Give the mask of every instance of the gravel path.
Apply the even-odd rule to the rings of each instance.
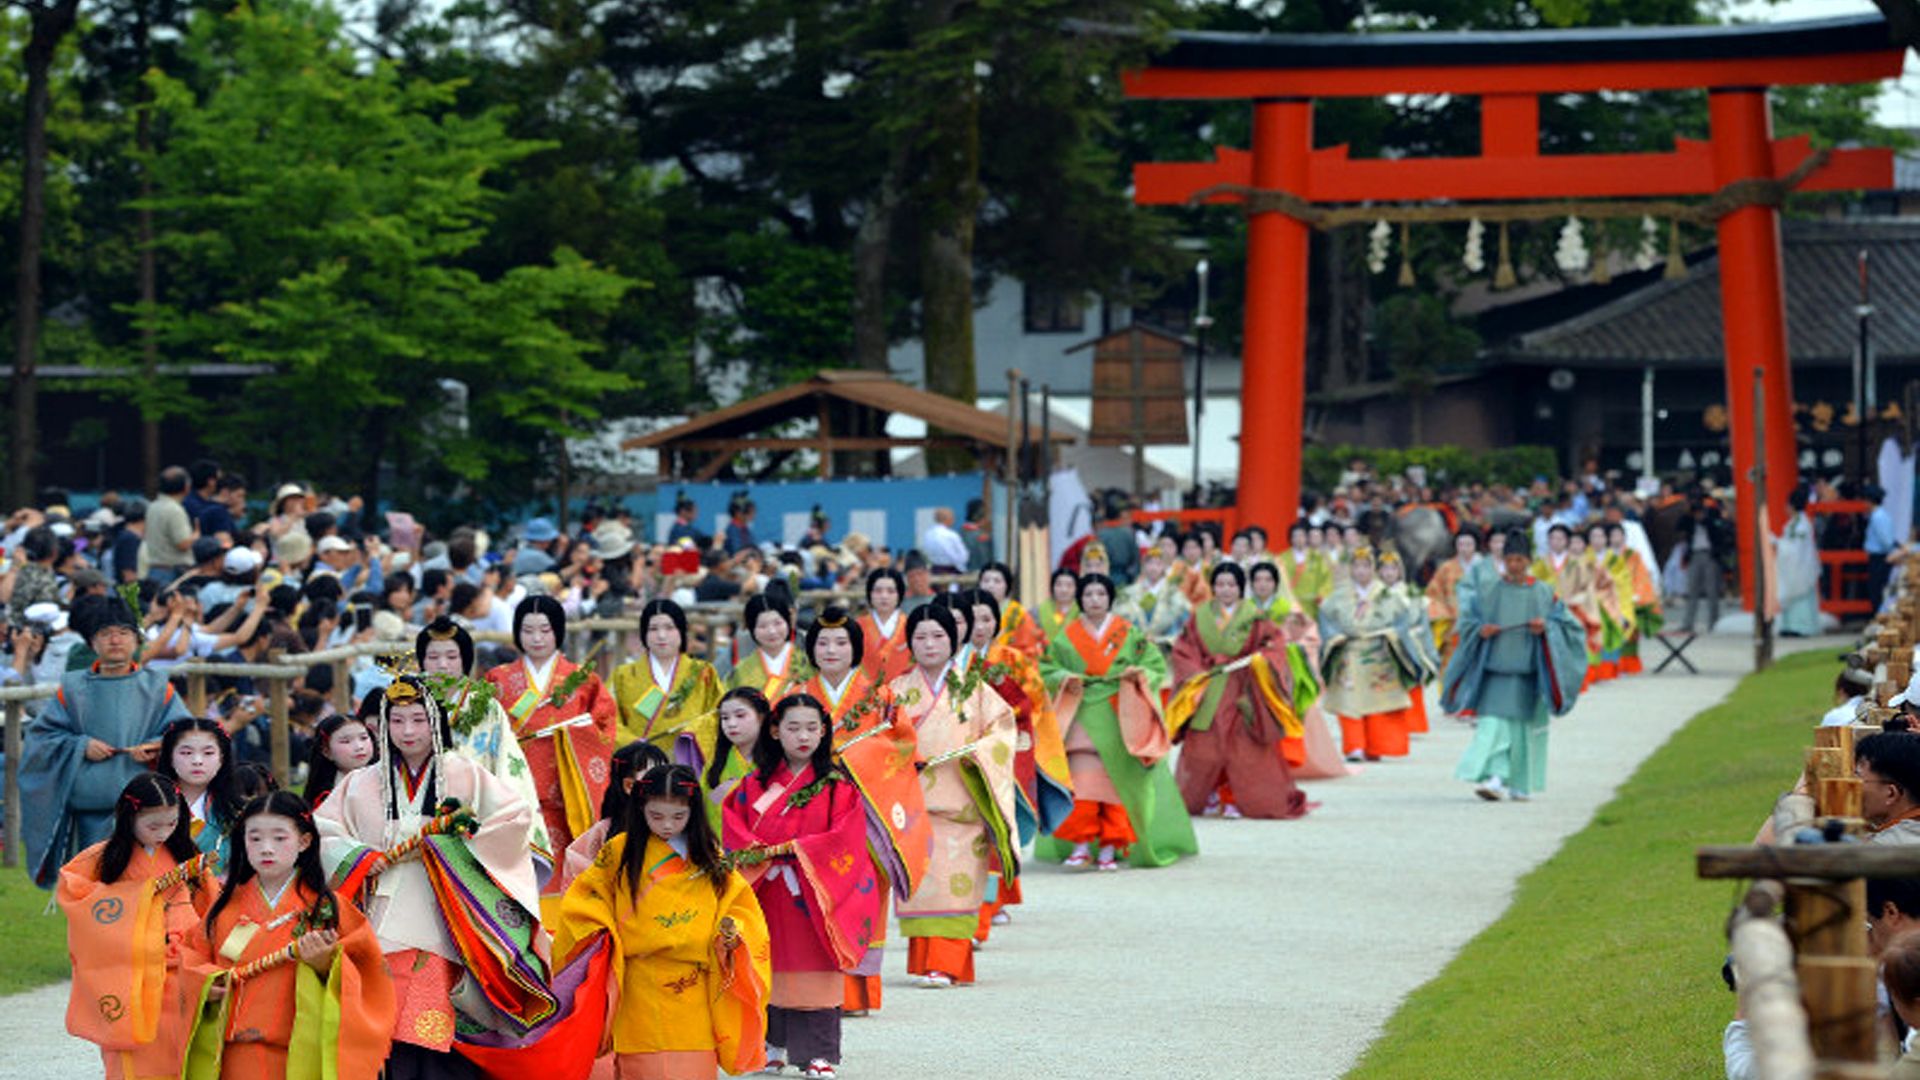
[[[1372,765],[1357,777],[1309,784],[1309,796],[1325,805],[1302,822],[1198,821],[1202,857],[1166,869],[1101,875],[1036,865],[1026,878],[1026,902],[977,957],[978,985],[949,991],[919,991],[904,976],[904,945],[890,954],[885,1009],[874,1017],[845,1022],[843,1077],[1000,1080],[1027,1071],[1050,1077],[1214,1078],[1262,1074],[1279,1078],[1334,1078],[1348,1070],[1399,1004],[1507,907],[1515,880],[1554,852],[1673,730],[1725,696],[1751,665],[1750,638],[1701,638],[1690,653],[1703,673],[1618,679],[1593,691],[1553,729],[1548,793],[1528,804],[1483,804],[1450,776],[1471,729],[1440,718],[1405,761]],[[64,1033],[65,986],[0,998],[0,1080],[66,1080],[99,1074],[96,1051]],[[1835,639],[1783,643],[1783,651],[1839,645]]]

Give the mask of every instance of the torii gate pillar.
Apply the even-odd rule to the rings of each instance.
[[[1765,445],[1767,529],[1778,533],[1788,516],[1788,494],[1798,480],[1778,211],[1772,206],[1748,205],[1719,219],[1717,228],[1728,412],[1737,506],[1742,524],[1737,537],[1740,567],[1754,567],[1754,537],[1750,508],[1758,506],[1754,484],[1754,371],[1761,372]],[[1712,90],[1709,101],[1714,180],[1719,185],[1775,176],[1770,110],[1765,89]]]
[[[1284,536],[1300,505],[1300,452],[1304,442],[1305,377],[1308,307],[1310,226],[1296,218],[1271,209],[1249,215],[1243,372],[1243,411],[1239,452],[1239,526],[1260,525],[1272,536]],[[1305,99],[1259,99],[1253,103],[1252,164],[1255,187],[1285,191],[1306,197],[1312,149],[1312,103]]]

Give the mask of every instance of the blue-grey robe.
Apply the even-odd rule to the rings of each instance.
[[[1499,716],[1514,720],[1542,720],[1571,710],[1585,679],[1587,663],[1585,629],[1555,596],[1551,586],[1531,579],[1524,585],[1513,585],[1504,579],[1461,592],[1462,603],[1456,628],[1460,640],[1443,678],[1442,704],[1448,712]],[[1479,633],[1486,624],[1513,628],[1491,639],[1483,639]],[[1536,637],[1524,625],[1535,618],[1546,622],[1545,633]]]
[[[90,669],[66,673],[57,694],[24,733],[20,774],[23,842],[34,881],[45,889],[54,886],[60,867],[74,852],[106,839],[111,831],[115,801],[128,782],[149,768],[123,752],[97,763],[85,759],[87,740],[98,738],[120,751],[159,740],[167,723],[191,715],[162,673],[138,667],[130,675],[109,677]]]

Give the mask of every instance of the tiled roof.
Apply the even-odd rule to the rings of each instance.
[[[1782,227],[1790,354],[1795,365],[1850,365],[1857,338],[1858,252],[1869,252],[1872,304],[1871,340],[1875,357],[1882,362],[1920,363],[1920,220],[1875,219],[1852,221],[1787,221]],[[1691,366],[1717,367],[1724,363],[1717,255],[1691,266],[1685,279],[1659,281],[1574,317],[1491,347],[1488,357],[1496,362],[1590,367]]]

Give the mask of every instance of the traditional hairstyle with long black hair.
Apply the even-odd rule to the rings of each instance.
[[[380,772],[383,788],[383,799],[389,820],[398,820],[400,813],[398,800],[401,785],[394,771],[405,768],[405,762],[398,748],[392,744],[390,730],[393,709],[418,704],[425,708],[432,738],[431,754],[421,785],[426,792],[423,806],[431,810],[439,805],[438,766],[441,753],[453,745],[450,723],[440,703],[418,676],[407,675],[399,678],[385,688],[379,707],[375,743],[385,750],[392,765],[382,767]]]
[[[953,592],[941,592],[924,606],[936,606],[945,610],[953,617],[959,637],[956,650],[970,641],[972,628],[972,616],[971,605],[962,603],[958,594]]]
[[[759,719],[761,734],[771,725],[772,705],[760,689],[749,686],[741,686],[728,691],[720,700],[716,708],[716,712],[731,701],[741,701],[754,711]],[[722,733],[716,740],[716,752],[714,758],[707,768],[705,779],[709,789],[717,788],[722,779],[728,752],[734,748]],[[753,756],[750,749],[749,755],[750,763]]]
[[[625,808],[624,822],[627,839],[621,862],[621,874],[630,890],[637,892],[647,873],[645,839],[652,834],[645,815],[646,805],[655,798],[683,802],[688,806],[687,823],[681,835],[685,842],[686,861],[708,877],[717,895],[725,895],[729,874],[719,841],[707,816],[699,780],[691,768],[683,765],[659,765],[640,775]]]
[[[1248,580],[1248,576],[1245,570],[1236,563],[1223,560],[1212,569],[1208,583],[1211,588],[1223,576],[1231,578],[1236,584],[1242,596],[1246,595]]]
[[[328,753],[332,738],[348,724],[357,723],[367,728],[374,752],[368,764],[378,763],[382,757],[380,744],[375,731],[384,691],[377,688],[364,697],[355,713],[335,713],[321,720],[315,727],[309,751],[307,781],[303,793],[316,807],[339,782],[341,772]]]
[[[1002,612],[998,602],[991,593],[981,588],[965,589],[954,595],[957,610],[964,610],[973,629],[978,630],[975,608],[982,606],[989,608],[993,618],[993,630],[988,640],[998,636],[1001,628]]]
[[[870,608],[872,595],[875,584],[882,580],[889,580],[895,585],[897,597],[903,602],[906,595],[906,585],[904,576],[899,569],[888,567],[877,567],[868,573],[865,580],[864,593]]]
[[[523,623],[528,616],[536,614],[546,616],[552,628],[557,650],[564,645],[566,633],[566,616],[563,606],[553,597],[543,594],[534,594],[526,597],[516,606],[512,621],[512,630],[515,649],[525,652],[520,643]]]
[[[426,655],[430,641],[454,641],[461,654],[462,674],[470,674],[474,667],[476,651],[475,643],[470,633],[447,615],[442,614],[421,630],[416,637],[414,649],[416,664],[424,670]],[[516,639],[518,623],[516,618]]]
[[[1280,579],[1280,573],[1274,563],[1263,559],[1252,564],[1248,571],[1249,585],[1252,580],[1264,573],[1273,581],[1277,589]]]
[[[817,670],[819,666],[814,657],[815,647],[822,630],[844,630],[848,635],[851,648],[851,666],[856,668],[861,665],[864,655],[864,633],[859,624],[846,609],[835,604],[822,609],[803,634],[805,657]]]
[[[679,652],[686,653],[689,647],[689,635],[688,620],[684,609],[673,600],[665,598],[657,598],[648,602],[641,611],[639,622],[643,643],[655,617],[664,615],[670,619],[678,632],[680,640]]]
[[[1063,576],[1074,583],[1077,592],[1079,577],[1074,571],[1063,566],[1054,570],[1049,580],[1049,593],[1048,600],[1052,599],[1052,589]]]
[[[233,782],[233,791],[240,805],[280,789],[278,781],[269,767],[259,762],[242,761],[235,767]]]
[[[171,722],[164,728],[155,768],[158,775],[180,782],[172,761],[173,754],[180,741],[189,734],[197,732],[209,734],[216,740],[221,759],[220,767],[206,786],[206,819],[211,827],[229,831],[238,814],[240,802],[234,794],[233,779],[236,764],[231,739],[218,721],[197,717],[184,717]]]
[[[781,616],[787,627],[786,638],[792,640],[794,629],[793,609],[783,596],[763,591],[749,599],[744,607],[742,624],[749,637],[757,643],[756,629],[761,615],[771,612]]]
[[[190,830],[190,817],[182,794],[175,780],[152,772],[143,772],[129,781],[115,801],[113,829],[99,857],[97,876],[100,882],[110,884],[118,881],[125,872],[138,842],[135,833],[136,818],[143,811],[168,807],[178,807],[175,825],[162,844],[178,863],[184,863],[199,854]]]
[[[1098,585],[1104,588],[1108,597],[1109,611],[1118,598],[1117,590],[1114,581],[1109,575],[1098,573],[1086,573],[1078,578],[1076,586],[1076,602],[1083,610],[1086,590],[1091,586]]]
[[[976,587],[984,588],[984,580],[987,574],[992,573],[998,574],[1005,585],[1005,592],[1009,599],[1015,598],[1017,594],[1017,579],[1014,573],[1006,563],[998,561],[991,561],[982,566],[976,577]]]
[[[945,607],[929,602],[909,613],[905,630],[909,645],[918,626],[922,623],[932,621],[941,627],[947,634],[954,651],[958,652],[962,639],[953,612]]]
[[[616,750],[610,757],[609,781],[600,806],[600,819],[611,822],[610,835],[616,834],[625,827],[625,815],[629,796],[625,786],[628,781],[634,781],[654,767],[671,763],[667,754],[657,746],[644,740],[634,740]]]
[[[810,694],[794,693],[784,697],[774,706],[771,720],[763,726],[754,747],[754,763],[761,783],[769,782],[780,764],[786,760],[785,750],[778,740],[777,730],[783,718],[797,709],[810,708],[818,714],[822,727],[821,738],[809,760],[816,778],[829,778],[833,767],[833,745],[830,712],[824,704]]]
[[[241,811],[233,829],[232,846],[233,852],[223,889],[206,913],[204,924],[210,937],[213,933],[217,918],[238,891],[257,877],[257,870],[252,864],[245,845],[245,830],[249,819],[263,815],[275,815],[293,820],[297,831],[309,841],[296,857],[295,878],[314,898],[309,911],[317,909],[321,901],[331,899],[332,893],[321,861],[319,836],[309,807],[299,795],[284,790],[270,793],[247,804]]]

